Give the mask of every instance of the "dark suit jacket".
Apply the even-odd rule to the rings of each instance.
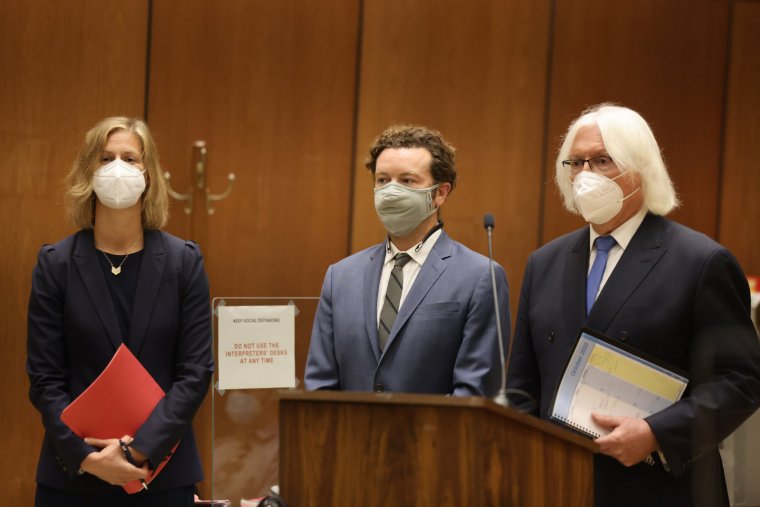
[[[401,307],[392,329],[384,352],[379,351],[377,325],[377,301],[379,284],[386,251],[386,243],[377,245],[342,260],[328,269],[314,323],[304,382],[307,389],[335,389],[355,391],[384,391],[451,394],[462,396],[495,396],[501,381],[501,371],[496,320],[488,259],[454,241],[443,232],[434,245]],[[503,269],[495,265],[504,341],[508,341],[510,325],[507,281]]]
[[[33,275],[28,317],[28,347],[27,370],[30,380],[30,399],[42,416],[45,432],[37,473],[37,483],[57,489],[85,493],[106,493],[120,490],[88,474],[76,477],[81,462],[94,449],[70,431],[60,419],[61,411],[90,384],[105,367],[122,341],[116,314],[94,243],[92,230],[79,232],[55,244],[42,246]],[[159,231],[145,230],[144,247],[130,326],[129,347],[167,394],[134,437],[133,446],[147,454],[153,464],[159,463],[177,441],[181,442],[175,454],[159,476],[151,483],[150,491],[158,491],[199,482],[203,476],[190,423],[206,393],[213,370],[208,285],[198,245]]]
[[[587,319],[585,308],[585,290],[589,253],[589,231],[588,226],[552,241],[532,254],[527,265],[520,299],[509,377],[510,387],[526,389],[539,401],[540,416],[547,419],[551,399],[580,328],[585,325],[689,372],[691,381],[682,401],[647,419],[670,468],[669,474],[660,463],[654,467],[642,464],[627,468],[611,458],[600,455],[595,458],[595,490],[597,506],[647,505],[656,506],[728,505],[717,444],[741,424],[760,405],[760,345],[749,315],[749,293],[746,278],[734,257],[727,250],[704,235],[661,217],[647,215],[604,287]]]

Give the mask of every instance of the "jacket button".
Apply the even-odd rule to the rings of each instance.
[[[555,335],[554,331],[550,331],[547,337],[549,342],[553,342],[554,340]]]
[[[374,387],[374,392],[384,392],[385,388],[383,384],[375,384]]]
[[[629,334],[627,331],[622,331],[620,334],[619,340],[624,342],[628,340]]]

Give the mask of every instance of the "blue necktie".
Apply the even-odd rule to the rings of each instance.
[[[597,251],[595,259],[587,278],[586,306],[588,315],[595,301],[605,270],[607,262],[609,250],[616,244],[616,240],[611,236],[601,236],[596,238],[595,243]]]

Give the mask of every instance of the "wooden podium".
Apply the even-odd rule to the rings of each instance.
[[[531,506],[593,506],[593,454],[598,448],[592,441],[558,426],[498,405],[485,398],[460,398],[416,394],[288,391],[280,395],[280,492],[289,507],[332,506],[356,507]]]

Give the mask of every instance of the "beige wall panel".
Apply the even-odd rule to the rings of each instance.
[[[729,89],[726,120],[725,149],[720,220],[720,241],[735,254],[747,274],[760,275],[760,172],[757,167],[760,156],[760,33],[757,29],[760,24],[760,2],[736,2],[734,15],[730,62]]]
[[[172,186],[183,193],[191,186],[193,141],[204,139],[208,147],[207,184],[213,194],[225,190],[229,171],[237,174],[231,196],[215,205],[215,213],[208,216],[198,204],[192,216],[184,215],[175,201],[168,231],[199,241],[205,256],[213,296],[318,296],[327,266],[346,255],[348,244],[359,3],[355,0],[333,1],[328,9],[322,1],[243,1],[159,0],[154,3],[152,39],[149,119],[158,140],[164,167],[172,172]],[[221,456],[225,451],[219,440],[215,445],[214,493],[235,500],[256,496],[264,492],[252,489],[254,484],[275,484],[276,477],[269,477],[271,461],[261,458],[271,447],[259,438],[264,434],[276,439],[276,419],[262,416],[245,425],[248,433],[229,461]],[[208,399],[195,423],[207,475],[201,491],[210,496],[210,407]],[[314,307],[306,331],[296,333],[296,373],[302,380]],[[229,439],[240,433],[223,413],[225,403],[218,404],[215,436]],[[245,449],[251,449],[252,457],[237,461]]]
[[[548,157],[551,166],[561,137],[570,121],[588,106],[607,101],[617,102],[639,111],[653,128],[682,201],[682,207],[672,214],[672,218],[714,237],[717,231],[716,214],[720,158],[721,127],[729,3],[710,0],[620,0],[613,2],[602,0],[558,0],[552,74]],[[542,243],[580,226],[583,221],[563,210],[553,183],[548,182]]]
[[[25,373],[26,345],[26,316],[32,271],[40,245],[57,241],[74,230],[65,221],[62,205],[63,179],[83,139],[84,132],[105,116],[122,114],[142,116],[144,91],[147,20],[147,1],[92,0],[76,2],[52,2],[41,0],[4,0],[0,6],[0,96],[0,242],[3,246],[0,256],[0,279],[4,288],[0,292],[0,331],[3,352],[0,356],[0,385],[4,386],[0,410],[3,420],[0,444],[5,458],[0,464],[4,485],[3,497],[11,499],[11,505],[32,505],[36,464],[43,432],[39,414],[28,400],[28,379]]]
[[[443,208],[443,219],[449,235],[475,250],[488,253],[482,215],[491,212],[495,218],[494,244],[495,258],[506,268],[511,290],[511,305],[514,313],[525,261],[537,244],[546,66],[550,2],[425,0],[367,0],[365,4],[358,131],[351,250],[357,251],[384,240],[384,230],[374,211],[371,179],[363,164],[369,145],[377,134],[392,123],[419,123],[439,130],[458,150],[459,185]]]

